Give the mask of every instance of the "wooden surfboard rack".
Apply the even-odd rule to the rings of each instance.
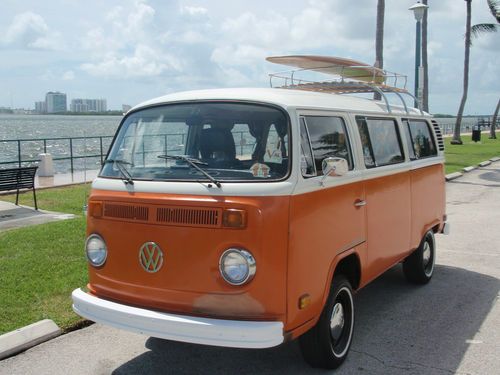
[[[406,89],[407,76],[383,70],[359,61],[344,58],[324,56],[302,55],[293,55],[289,56],[277,56],[265,58],[268,62],[294,67],[295,69],[269,74],[271,87],[338,94],[362,94],[378,92],[386,105],[387,112],[391,113],[392,109],[386,94],[391,93],[396,95],[402,103],[405,111],[409,115],[409,108],[404,99],[403,95],[408,95],[417,103],[416,97]],[[310,72],[321,73],[336,77],[332,79],[318,81],[302,78],[303,74]],[[423,114],[419,102],[418,109]]]

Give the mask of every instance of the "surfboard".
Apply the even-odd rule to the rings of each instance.
[[[318,71],[322,73],[341,76],[341,77],[366,82],[381,84],[385,82],[385,74],[383,70],[359,61],[345,58],[324,56],[306,55],[291,55],[287,56],[277,56],[267,57],[266,60],[273,63],[284,65],[306,70]]]

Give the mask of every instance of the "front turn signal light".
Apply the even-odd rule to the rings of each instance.
[[[89,216],[97,218],[102,217],[102,202],[89,202],[88,210],[88,214]]]
[[[246,211],[238,209],[226,209],[223,211],[222,224],[223,227],[232,228],[246,228]]]

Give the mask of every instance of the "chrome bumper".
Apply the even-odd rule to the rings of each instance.
[[[450,233],[451,228],[450,227],[450,223],[446,222],[445,222],[442,229],[441,233],[445,235],[449,235]]]
[[[284,341],[283,330],[283,323],[274,321],[268,322],[213,319],[165,313],[134,307],[102,299],[84,292],[80,289],[75,289],[72,294],[73,304],[73,310],[79,315],[87,319],[100,323],[122,329],[155,337],[177,341],[217,346],[244,348],[265,348],[279,345]]]

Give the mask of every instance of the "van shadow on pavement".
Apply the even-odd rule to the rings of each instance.
[[[426,286],[415,286],[406,282],[400,266],[395,266],[356,295],[356,324],[351,351],[346,361],[334,374],[449,374],[455,372],[470,344],[466,341],[473,339],[492,307],[500,289],[500,279],[459,268],[436,265],[434,279]],[[134,374],[138,373],[165,374],[324,374],[325,370],[311,369],[302,359],[297,341],[288,343],[275,348],[256,350],[222,348],[181,343],[149,337],[145,345],[150,350],[116,368],[113,374]]]

